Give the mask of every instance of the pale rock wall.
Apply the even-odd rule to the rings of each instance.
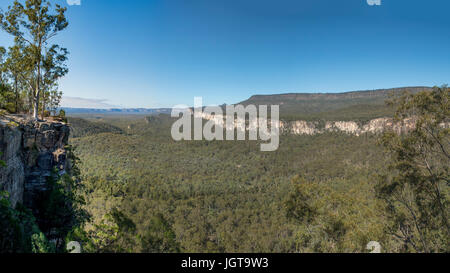
[[[351,135],[359,136],[368,133],[375,134],[380,133],[388,129],[392,129],[397,133],[404,133],[414,129],[415,121],[410,118],[405,120],[401,123],[394,122],[392,118],[376,118],[364,124],[359,124],[354,121],[329,121],[325,122],[325,126],[322,128],[318,124],[318,122],[314,122],[301,120],[293,121],[283,121],[281,120],[279,124],[281,133],[299,135],[311,135],[322,134],[328,132],[342,132]],[[213,115],[204,113],[198,114],[198,113],[194,115],[203,119],[215,122],[216,124],[226,126],[226,117],[222,115]],[[245,130],[246,124],[244,120],[235,119],[233,127],[228,129],[236,128],[238,130]],[[247,130],[250,125],[257,126],[258,121],[247,122]]]

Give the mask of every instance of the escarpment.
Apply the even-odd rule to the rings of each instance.
[[[378,118],[370,120],[368,122],[344,121],[312,121],[300,120],[290,121],[280,120],[279,123],[280,134],[307,135],[314,135],[335,132],[341,132],[351,135],[360,136],[367,133],[372,134],[382,133],[387,130],[391,130],[398,134],[407,133],[415,129],[416,121],[414,118],[408,118],[401,121],[396,121],[392,118]],[[256,120],[257,119],[250,121],[238,118],[234,122],[229,129],[234,129],[242,131],[247,130],[250,128],[257,128],[260,121]],[[206,113],[202,113],[200,114],[194,114],[194,116],[213,122],[219,126],[225,126],[225,122],[226,116],[222,115],[214,115]],[[440,124],[444,128],[450,128],[450,123]],[[266,120],[262,120],[263,123],[269,124],[270,122]]]
[[[409,132],[415,128],[415,123],[414,119],[406,119],[402,122],[396,122],[391,118],[378,118],[370,120],[366,123],[360,123],[353,121],[328,121],[324,122],[304,121],[292,121],[288,122],[284,121],[280,121],[280,126],[281,132],[299,135],[312,135],[321,134],[329,132],[341,132],[353,135],[359,136],[366,133],[371,133],[373,134],[380,133],[386,130],[392,130],[399,134]]]
[[[56,173],[63,174],[70,169],[70,163],[66,156],[67,155],[66,146],[68,142],[70,131],[69,126],[64,123],[56,121],[45,121],[39,122],[33,121],[21,116],[5,116],[0,118],[0,159],[6,163],[6,167],[0,167],[0,191],[5,191],[9,193],[11,202],[14,206],[18,203],[22,203],[31,208],[35,199],[41,192],[45,191],[48,178]]]

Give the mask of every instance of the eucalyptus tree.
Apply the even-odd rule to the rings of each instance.
[[[11,110],[11,88],[9,82],[8,74],[7,71],[6,60],[8,55],[5,48],[4,47],[0,47],[0,107],[9,110]]]
[[[25,59],[27,63],[26,67],[30,73],[26,82],[27,86],[31,91],[33,103],[33,118],[37,120],[40,102],[40,98],[43,91],[43,81],[45,81],[45,72],[51,70],[57,70],[64,73],[52,73],[54,82],[65,74],[68,70],[57,67],[63,64],[66,58],[61,62],[52,63],[56,66],[51,69],[45,67],[49,55],[56,54],[52,51],[56,50],[58,55],[67,55],[67,50],[61,49],[58,45],[50,44],[51,39],[68,26],[68,22],[65,15],[66,9],[57,4],[53,7],[51,3],[47,0],[26,0],[24,4],[16,0],[5,13],[0,13],[0,22],[3,29],[8,33],[14,36],[16,43],[23,43],[24,47]]]
[[[23,46],[18,43],[12,47],[10,47],[8,53],[8,57],[5,62],[4,66],[7,73],[9,74],[12,81],[12,87],[14,94],[14,101],[15,109],[14,107],[16,113],[20,112],[23,108],[20,102],[21,98],[20,99],[21,88],[19,87],[23,84],[20,83],[26,80],[26,71],[24,61],[26,60],[24,59]]]

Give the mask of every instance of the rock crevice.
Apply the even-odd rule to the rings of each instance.
[[[67,152],[65,147],[68,143],[70,131],[69,126],[64,123],[56,121],[45,121],[35,122],[21,116],[5,116],[0,118],[0,144],[1,160],[5,161],[6,167],[0,169],[0,191],[5,191],[9,192],[11,201],[14,206],[18,203],[22,203],[30,207],[32,207],[35,196],[46,189],[47,180],[56,171],[62,174],[69,169],[69,165],[66,156]]]

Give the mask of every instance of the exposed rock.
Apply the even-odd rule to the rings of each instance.
[[[314,123],[300,120],[301,121],[285,122],[281,121],[280,124],[280,128],[282,132],[299,135],[313,135],[319,133],[320,130],[316,128],[316,126]]]
[[[9,123],[4,124],[0,123],[0,151],[2,153],[1,159],[7,163],[7,167],[0,167],[0,189],[10,193],[10,198],[14,205],[18,202],[22,201],[23,195],[25,174],[24,176],[24,166],[21,155],[22,148],[21,141],[21,133],[20,129]]]
[[[386,130],[393,130],[397,133],[405,133],[414,129],[415,125],[415,121],[412,119],[407,119],[399,123],[394,122],[392,118],[379,118],[371,120],[365,124],[359,124],[353,121],[327,121],[324,128],[320,128],[315,122],[298,121],[286,122],[281,122],[281,128],[283,133],[290,133],[298,135],[307,135],[322,134],[328,132],[341,132],[353,135],[359,136],[363,134],[369,133],[373,134],[380,133]]]
[[[394,122],[392,118],[376,118],[364,124],[359,124],[354,121],[325,121],[324,126],[320,126],[321,122],[300,120],[294,121],[285,121],[281,120],[279,124],[280,132],[284,134],[305,135],[312,135],[321,134],[329,132],[341,132],[358,136],[368,133],[375,134],[391,129],[398,133],[405,133],[414,129],[415,125],[415,120],[410,118],[398,123]],[[225,123],[226,116],[222,115],[215,115],[204,113],[198,114],[194,114],[195,117],[200,117],[203,119],[211,121],[221,126]],[[234,125],[231,128],[225,127],[231,130],[235,128],[238,130],[245,130],[251,127],[258,127],[258,121],[254,120],[250,122],[238,119],[235,119]],[[442,126],[449,126],[447,124]],[[263,122],[268,122],[263,120]]]
[[[68,167],[65,146],[67,145],[70,132],[69,126],[63,123],[54,121],[49,121],[35,122],[22,116],[11,115],[0,118],[0,151],[2,155],[0,159],[6,162],[6,168],[0,168],[0,189],[9,192],[12,204],[23,203],[28,206],[32,206],[34,197],[46,188],[47,179],[52,175],[54,168],[62,174]]]

